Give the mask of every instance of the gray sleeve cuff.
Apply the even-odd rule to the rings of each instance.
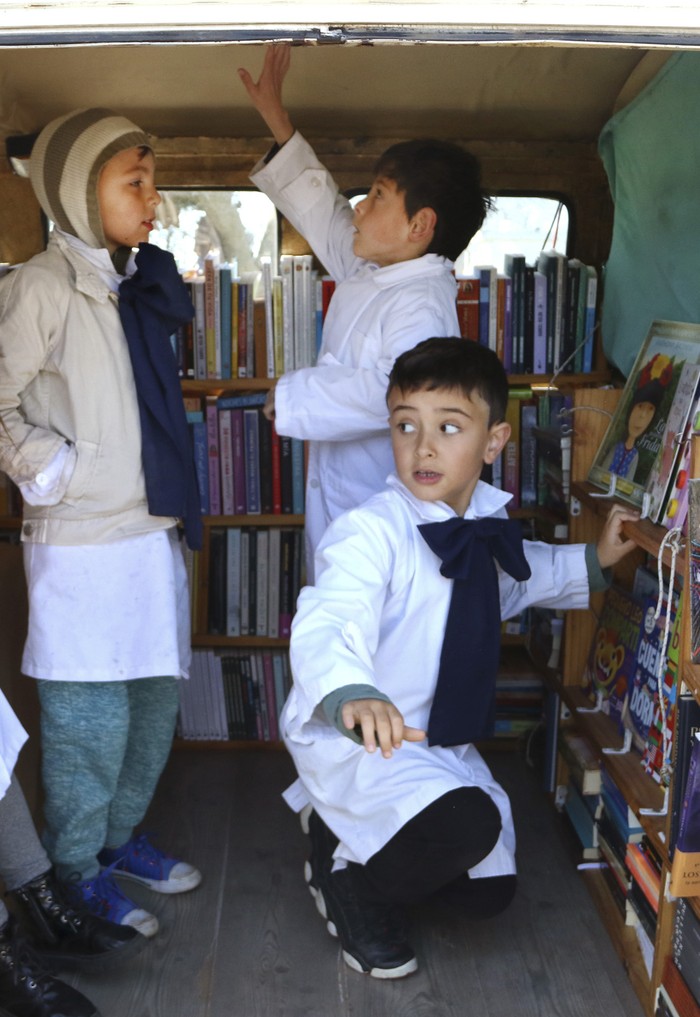
[[[589,587],[592,593],[604,591],[610,587],[612,582],[612,569],[601,569],[595,544],[585,544],[585,561],[588,574]]]
[[[391,702],[390,698],[379,691],[375,686],[362,684],[350,684],[335,690],[327,695],[320,703],[328,722],[342,734],[359,744],[363,741],[358,726],[351,730],[345,727],[342,720],[342,708],[346,702],[361,699],[376,699],[386,702]]]

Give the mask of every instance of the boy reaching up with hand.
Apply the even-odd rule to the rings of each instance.
[[[453,263],[480,227],[490,204],[481,189],[479,164],[475,157],[453,143],[433,140],[406,141],[392,146],[379,158],[369,195],[353,209],[300,133],[296,131],[282,102],[282,87],[291,59],[288,45],[268,46],[261,75],[256,83],[244,68],[238,74],[275,140],[273,149],[254,169],[251,178],[306,239],[337,285],[327,314],[317,366],[285,372],[270,395],[266,410],[280,434],[309,441],[306,505],[307,579],[313,581],[313,551],[330,520],[382,489],[392,464],[385,400],[386,381],[395,357],[429,335],[459,335]]]
[[[292,629],[291,660],[294,683],[281,717],[281,731],[300,778],[284,794],[289,805],[302,813],[311,841],[306,879],[331,932],[339,938],[347,965],[378,978],[399,978],[417,969],[417,962],[406,933],[403,905],[443,890],[470,917],[494,916],[508,905],[515,891],[515,836],[508,798],[472,742],[492,735],[501,623],[531,605],[568,609],[587,608],[590,591],[604,588],[609,578],[602,574],[636,545],[622,535],[622,522],[639,518],[637,511],[614,505],[596,545],[553,545],[522,540],[518,521],[508,519],[505,507],[511,495],[480,481],[481,469],[501,452],[511,432],[505,418],[508,391],[506,374],[495,353],[472,341],[433,337],[400,356],[391,373],[387,397],[396,471],[383,491],[331,523],[317,551],[315,585],[302,589]]]

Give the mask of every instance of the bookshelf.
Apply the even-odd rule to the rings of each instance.
[[[673,774],[667,800],[661,787],[643,770],[639,753],[633,750],[619,754],[604,753],[605,749],[619,750],[624,743],[617,724],[602,712],[587,712],[592,703],[582,688],[583,671],[595,629],[595,618],[602,602],[602,594],[592,595],[592,611],[570,613],[565,624],[563,667],[553,681],[571,724],[588,740],[639,821],[645,837],[662,863],[652,961],[649,966],[644,962],[637,935],[620,913],[600,868],[582,873],[615,948],[629,975],[647,1015],[654,1015],[656,993],[672,950],[675,900],[665,892],[670,872],[669,843]],[[570,539],[575,542],[595,540],[611,501],[593,495],[596,489],[583,479],[608,423],[607,413],[614,411],[620,391],[582,388],[574,394],[575,418],[572,473],[572,513],[570,519]],[[635,541],[638,549],[616,568],[615,582],[622,586],[630,585],[634,569],[647,554],[657,558],[667,529],[644,520],[625,524],[625,535]],[[683,610],[678,678],[700,702],[700,669],[689,662],[690,640],[688,610]],[[676,562],[676,572],[688,590],[688,556],[681,549]],[[700,436],[693,437],[691,476],[696,476],[700,463]],[[559,755],[557,784],[566,780],[566,765]],[[671,555],[664,547],[663,563],[667,579]],[[692,901],[693,910],[700,913],[697,901]]]
[[[232,633],[230,616],[225,615],[217,625],[213,621],[217,599],[226,603],[232,591],[226,586],[217,586],[216,582],[230,583],[229,571],[235,565],[237,573],[238,606],[240,601],[241,584],[250,582],[253,592],[256,585],[248,573],[243,574],[241,563],[227,560],[232,550],[226,541],[229,532],[246,533],[251,542],[260,534],[278,533],[278,553],[282,533],[296,536],[291,554],[297,555],[295,587],[301,584],[304,514],[297,512],[264,512],[256,511],[203,515],[203,549],[188,557],[191,578],[193,670],[200,674],[202,666],[216,669],[213,680],[224,688],[224,699],[220,701],[222,716],[217,717],[209,702],[209,728],[197,729],[191,697],[184,696],[177,746],[196,744],[201,746],[216,745],[231,749],[261,745],[281,748],[276,723],[269,711],[280,709],[275,699],[282,696],[282,681],[286,692],[290,679],[287,664],[276,688],[265,681],[265,670],[283,656],[286,662],[289,640],[288,631],[280,631],[279,618],[272,622],[272,613],[280,599],[279,584],[284,581],[279,564],[276,573],[276,591],[271,584],[264,594],[265,608],[270,610],[269,627],[262,631],[246,624],[240,614]],[[199,399],[202,405],[223,398],[265,393],[274,385],[273,379],[253,377],[237,379],[181,380],[183,397]],[[244,693],[233,690],[246,683],[252,695],[271,699],[263,711],[265,725],[253,731],[252,706],[244,711]],[[287,615],[290,621],[296,594],[290,585]],[[243,731],[244,713],[251,727]],[[266,563],[264,577],[267,583],[270,574]],[[218,544],[213,538],[218,534],[224,536]],[[199,714],[203,704],[197,703],[194,707]],[[265,469],[261,454],[260,468]],[[233,666],[232,661],[245,661]],[[219,560],[223,553],[225,564]]]

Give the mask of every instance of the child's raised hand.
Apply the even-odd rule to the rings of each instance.
[[[349,731],[359,726],[365,749],[369,752],[375,752],[378,743],[384,757],[391,757],[394,749],[400,748],[402,741],[422,741],[426,736],[426,732],[404,725],[402,713],[391,703],[378,699],[362,699],[346,702],[342,708],[343,723]]]
[[[263,67],[257,83],[245,68],[238,68],[239,76],[253,104],[263,118],[270,129],[276,142],[281,146],[293,135],[294,129],[282,101],[282,85],[290,65],[290,46],[286,44],[275,44],[266,46]]]
[[[596,546],[597,553],[601,569],[609,568],[621,559],[638,545],[633,540],[624,538],[622,524],[627,521],[637,521],[640,517],[640,512],[631,508],[627,508],[619,504],[614,504],[610,510]]]

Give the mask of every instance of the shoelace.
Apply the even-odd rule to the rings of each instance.
[[[160,874],[162,872],[163,864],[169,857],[153,845],[148,838],[148,834],[143,833],[131,840],[124,855],[115,864],[126,862],[132,857],[137,858],[153,870],[157,870]]]

